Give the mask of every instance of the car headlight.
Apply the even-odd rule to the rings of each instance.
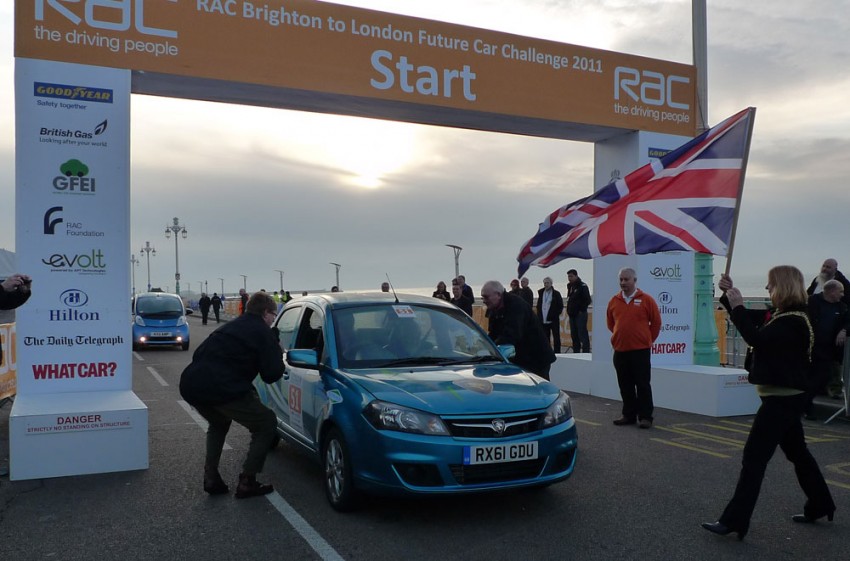
[[[414,409],[382,401],[372,401],[363,412],[366,417],[375,428],[383,430],[393,430],[411,433],[431,435],[440,435],[444,436],[449,434],[443,422],[438,416]]]
[[[178,327],[187,324],[186,318],[185,316],[181,316],[177,321],[177,324],[176,324]]]
[[[561,391],[558,397],[547,409],[541,424],[541,428],[545,428],[566,422],[572,417],[571,406],[569,397],[565,392]]]
[[[144,327],[145,325],[145,323],[142,317],[138,315],[136,315],[134,321],[136,325]]]

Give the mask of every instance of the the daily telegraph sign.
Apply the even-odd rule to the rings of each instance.
[[[134,70],[132,92],[246,103],[592,141],[631,129],[687,136],[695,135],[695,71],[693,66],[446,23],[309,0],[20,0],[16,2],[15,56]],[[84,89],[63,101],[97,102],[100,92]]]

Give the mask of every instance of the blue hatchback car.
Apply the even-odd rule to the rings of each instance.
[[[287,304],[275,320],[287,368],[283,379],[271,385],[255,380],[260,399],[276,413],[279,435],[315,458],[323,468],[326,497],[335,509],[345,511],[355,507],[362,493],[429,495],[479,492],[548,485],[569,478],[576,463],[577,433],[568,395],[551,383],[508,362],[509,348],[499,349],[470,317],[454,306],[437,299],[409,295],[332,293],[299,298]]]
[[[133,304],[133,318],[132,333],[133,349],[138,350],[151,346],[178,346],[184,351],[189,349],[190,345],[189,326],[186,316],[187,312],[181,298],[175,294],[153,292],[136,295]]]

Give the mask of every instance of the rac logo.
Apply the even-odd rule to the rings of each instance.
[[[634,68],[619,66],[615,69],[614,86],[614,100],[620,100],[623,93],[632,100],[650,106],[665,106],[673,109],[690,110],[690,103],[679,102],[674,100],[674,89],[677,84],[690,85],[690,78],[683,76],[672,75],[668,76],[658,72],[646,70],[640,71]]]
[[[145,24],[145,0],[35,0],[35,21],[45,21],[45,8],[49,8],[77,26],[85,19],[85,23],[92,28],[114,31],[127,31],[132,27],[141,34],[169,38],[175,38],[179,35],[175,30],[150,27]],[[171,3],[176,3],[176,0],[166,0]]]

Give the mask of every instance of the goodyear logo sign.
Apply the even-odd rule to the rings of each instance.
[[[34,96],[41,97],[54,98],[85,101],[103,103],[113,103],[113,90],[109,89],[96,88],[81,86],[35,82],[34,85]]]

